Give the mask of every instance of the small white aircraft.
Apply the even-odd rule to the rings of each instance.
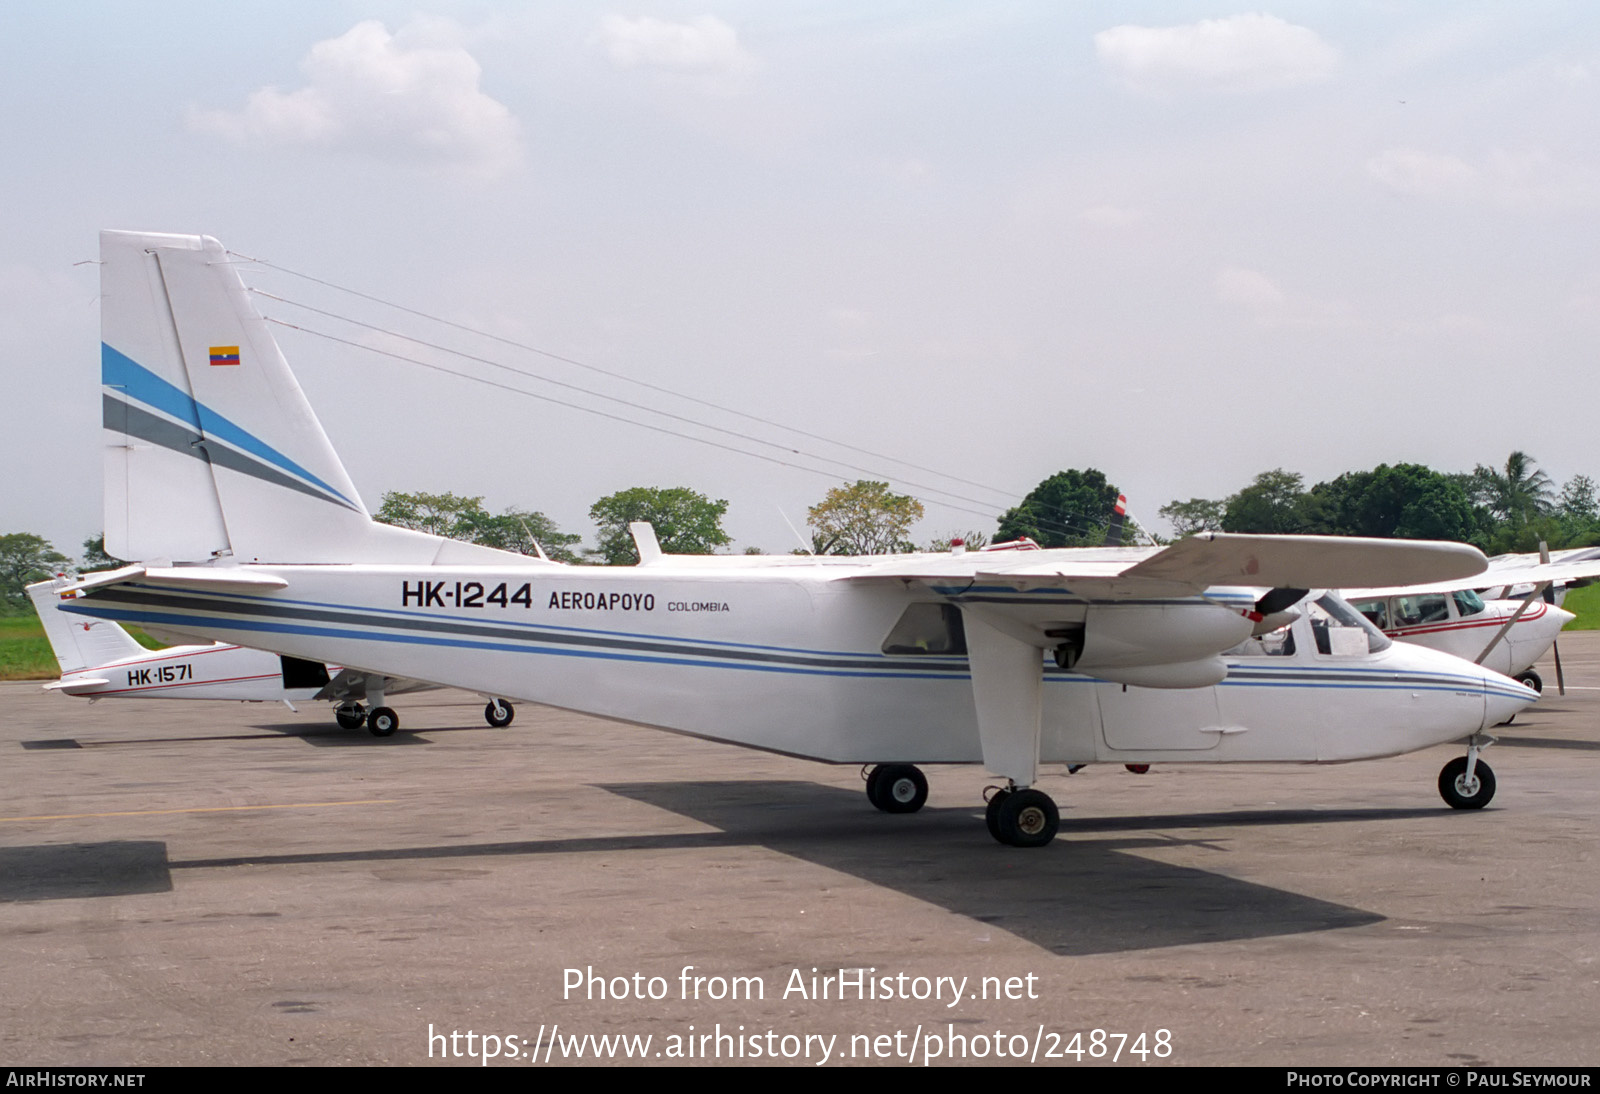
[[[1600,576],[1600,562],[1585,550],[1566,552],[1567,557],[1558,561],[1536,555],[1501,556],[1491,561],[1488,569],[1470,580],[1385,588],[1349,589],[1343,592],[1350,602],[1389,637],[1452,653],[1506,674],[1538,692],[1544,683],[1532,666],[1554,647],[1561,629],[1576,616],[1557,606],[1557,589]],[[1479,593],[1499,590],[1496,598],[1486,599]],[[1508,595],[1514,590],[1525,590],[1514,599]]]
[[[107,550],[145,562],[82,579],[63,610],[272,649],[288,655],[562,707],[825,762],[869,765],[869,801],[886,812],[915,812],[928,794],[918,763],[983,764],[1002,781],[986,801],[989,831],[1004,844],[1039,847],[1056,835],[1057,807],[1035,784],[1041,764],[1270,761],[1337,762],[1403,753],[1465,738],[1469,747],[1440,772],[1440,794],[1455,808],[1482,807],[1495,791],[1482,732],[1534,700],[1532,692],[1499,674],[1439,652],[1392,643],[1334,594],[1307,595],[1307,589],[1466,578],[1484,569],[1482,553],[1461,544],[1208,534],[1167,546],[853,557],[664,556],[648,524],[634,526],[641,562],[635,567],[569,566],[373,523],[222,245],[207,237],[105,232],[101,239]]]
[[[285,703],[293,711],[295,702],[326,700],[335,703],[335,718],[342,727],[353,729],[365,724],[375,736],[389,736],[397,729],[397,720],[380,712],[371,715],[363,701],[372,697],[426,689],[434,685],[381,677],[325,664],[221,642],[147,650],[116,622],[62,612],[61,591],[72,583],[60,577],[26,586],[62,673],[60,680],[44,685],[44,689],[95,700],[110,698],[145,698]],[[484,710],[490,726],[508,726],[515,715],[512,705],[494,698]]]

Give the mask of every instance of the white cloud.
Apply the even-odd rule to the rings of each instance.
[[[1313,31],[1266,14],[1246,14],[1185,25],[1164,27],[1116,26],[1094,36],[1100,62],[1134,89],[1155,93],[1186,90],[1238,92],[1257,91],[1318,81],[1331,75],[1340,60],[1338,51]]]
[[[1234,267],[1226,267],[1218,271],[1214,283],[1218,298],[1225,302],[1243,305],[1254,308],[1265,308],[1276,307],[1284,302],[1284,294],[1271,279],[1257,271]]]
[[[605,18],[601,27],[601,39],[613,64],[623,69],[647,66],[667,68],[681,72],[739,74],[754,68],[754,58],[740,45],[735,28],[711,15],[701,16],[686,23],[676,23],[648,16],[633,18],[611,14]]]
[[[518,124],[508,108],[479,89],[481,68],[471,54],[457,43],[453,25],[435,20],[414,22],[392,36],[380,21],[361,22],[339,37],[315,43],[301,64],[306,86],[286,92],[269,85],[254,92],[239,112],[191,109],[187,122],[193,131],[216,135],[241,145],[306,145],[357,150],[385,157],[454,163],[497,174],[520,155]]]

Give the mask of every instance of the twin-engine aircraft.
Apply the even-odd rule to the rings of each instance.
[[[116,622],[63,613],[61,593],[72,584],[63,577],[26,586],[62,673],[60,680],[44,685],[45,690],[96,700],[124,698],[280,702],[295,710],[294,702],[325,701],[333,703],[336,722],[349,730],[365,725],[376,736],[390,736],[398,727],[398,715],[382,706],[384,695],[431,689],[433,685],[391,678],[221,642],[147,649]],[[491,699],[484,712],[487,723],[498,728],[511,724],[515,708],[501,699]],[[367,703],[376,697],[377,705],[369,710]]]
[[[1394,755],[1468,737],[1470,747],[1440,773],[1440,792],[1455,807],[1481,807],[1494,793],[1481,733],[1533,700],[1532,693],[1497,673],[1437,652],[1393,644],[1338,597],[1306,590],[1467,578],[1485,568],[1482,554],[1461,544],[1208,534],[1165,547],[851,557],[665,556],[647,525],[634,527],[642,561],[635,567],[569,566],[374,523],[222,246],[208,237],[108,232],[101,236],[107,551],[146,562],[83,579],[62,610],[271,649],[287,655],[561,707],[820,761],[868,765],[867,798],[885,812],[915,812],[928,796],[920,763],[982,764],[1001,781],[987,797],[987,827],[1005,845],[1043,846],[1057,833],[1057,805],[1036,786],[1041,763],[1298,761],[1333,762]]]

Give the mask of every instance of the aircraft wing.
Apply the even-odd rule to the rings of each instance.
[[[1092,597],[1131,600],[1194,595],[1216,586],[1314,589],[1373,584],[1374,579],[1391,582],[1457,580],[1475,577],[1485,571],[1486,559],[1478,549],[1459,543],[1343,537],[1246,535],[1208,531],[1159,549],[1096,548],[1018,552],[1012,556],[983,552],[889,560],[854,575],[855,580],[892,578],[928,582],[1001,582],[1016,588],[1066,588]]]
[[[1581,559],[1540,563],[1535,556],[1517,556],[1492,562],[1488,569],[1468,580],[1438,581],[1421,584],[1377,587],[1345,588],[1343,594],[1351,599],[1362,599],[1450,592],[1462,589],[1475,589],[1546,583],[1563,584],[1573,581],[1600,577],[1600,559]]]

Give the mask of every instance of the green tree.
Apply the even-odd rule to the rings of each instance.
[[[1121,492],[1098,470],[1092,468],[1081,471],[1072,469],[1059,472],[1038,484],[1019,504],[1006,512],[1000,519],[994,542],[1003,542],[1027,536],[1046,548],[1102,545]],[[1133,531],[1131,521],[1124,527],[1123,542],[1132,542]]]
[[[592,506],[589,515],[599,528],[598,545],[592,553],[608,565],[636,564],[638,557],[628,525],[636,521],[647,521],[653,525],[662,551],[671,554],[712,554],[716,548],[732,542],[720,524],[728,506],[727,500],[712,501],[704,495],[686,488],[657,488],[637,487],[603,497]]]
[[[1290,534],[1304,531],[1308,522],[1308,504],[1302,476],[1279,468],[1257,475],[1251,484],[1226,500],[1221,526],[1227,532],[1269,534]]]
[[[509,509],[495,517],[483,507],[481,496],[459,496],[449,492],[439,494],[391,492],[384,494],[376,519],[384,523],[523,554],[536,554],[535,541],[544,548],[546,555],[556,561],[575,563],[581,561],[571,549],[580,539],[580,535],[563,533],[552,520],[540,512]]]
[[[1312,488],[1305,509],[1308,530],[1319,534],[1468,541],[1479,537],[1480,522],[1467,493],[1458,479],[1417,464],[1381,465],[1372,471],[1350,472]]]
[[[1553,510],[1554,486],[1548,475],[1535,466],[1536,461],[1524,452],[1514,450],[1508,458],[1503,471],[1478,465],[1472,474],[1478,490],[1478,500],[1503,524],[1519,527]]]
[[[109,569],[119,568],[126,564],[125,561],[111,556],[106,552],[104,544],[104,533],[98,536],[87,538],[82,542],[83,552],[79,573],[84,573]]]
[[[472,541],[472,530],[490,515],[483,509],[482,496],[459,496],[449,492],[439,494],[392,492],[385,493],[375,519],[384,523],[446,537]]]
[[[1579,474],[1575,476],[1564,485],[1557,506],[1557,510],[1567,546],[1585,545],[1600,532],[1600,503],[1597,499],[1596,483],[1589,476]]]
[[[9,614],[26,611],[30,604],[24,586],[50,577],[56,572],[70,566],[71,559],[56,551],[48,541],[37,535],[26,533],[0,534],[0,609]]]
[[[884,554],[915,550],[908,540],[909,530],[924,514],[923,504],[913,497],[893,493],[886,482],[860,480],[830,490],[821,502],[809,508],[807,522],[814,531],[814,543],[825,543],[828,553],[850,555]]]
[[[1226,501],[1192,498],[1186,502],[1174,501],[1158,510],[1158,515],[1169,522],[1178,536],[1183,537],[1202,531],[1221,530]]]

